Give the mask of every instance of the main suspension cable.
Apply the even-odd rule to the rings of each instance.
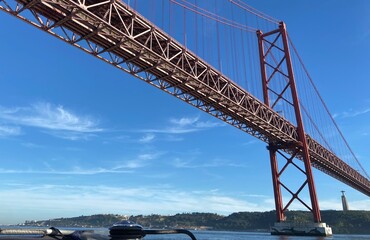
[[[356,156],[352,149],[349,145],[343,134],[329,110],[318,90],[311,77],[307,69],[304,64],[302,59],[298,53],[298,52],[291,39],[288,34],[288,39],[294,51],[306,74],[308,78],[319,98],[325,110],[329,116],[334,125],[344,142],[346,146],[357,163],[365,175],[366,175],[367,179],[370,179],[369,175],[368,174]]]
[[[226,18],[220,16],[216,14],[204,9],[189,2],[185,0],[180,0],[185,3],[181,3],[176,0],[170,0],[170,2],[171,2],[182,7],[199,15],[203,16],[207,18],[223,24],[234,28],[240,29],[247,32],[256,32],[257,30],[258,29],[252,27],[246,26],[237,22],[232,21]]]
[[[265,20],[275,24],[279,24],[280,22],[280,21],[258,10],[248,5],[242,1],[238,0],[229,0],[231,3],[252,14]]]

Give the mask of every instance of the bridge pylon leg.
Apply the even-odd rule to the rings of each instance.
[[[271,144],[268,147],[270,158],[271,169],[274,194],[275,202],[275,206],[277,217],[277,222],[281,222],[285,220],[285,217],[283,209],[283,205],[279,175],[280,177],[278,166],[277,157],[277,153],[276,155],[277,150],[275,146]]]
[[[308,145],[304,128],[298,95],[290,53],[289,48],[289,43],[285,24],[281,22],[279,28],[273,31],[267,33],[257,32],[259,47],[261,75],[264,98],[265,104],[279,113],[278,106],[285,104],[293,108],[294,116],[283,116],[296,123],[297,133],[296,142],[270,142],[268,147],[270,158],[276,211],[277,215],[277,222],[275,226],[272,230],[272,234],[291,235],[331,235],[331,228],[327,227],[325,223],[321,223],[321,218],[317,196],[313,178],[312,169]],[[313,216],[313,222],[306,223],[303,227],[301,223],[297,226],[294,222],[288,224],[285,213],[295,199],[309,210],[310,210]],[[304,174],[304,179],[298,190],[294,191],[281,181],[282,174],[287,172],[286,170],[288,166],[292,166]],[[289,201],[284,206],[282,194],[282,188],[292,195]],[[307,204],[300,195],[307,188],[311,204]],[[280,170],[278,164],[277,156],[285,158],[286,163]],[[301,167],[293,161],[296,158],[303,161],[303,167]],[[275,87],[279,84],[286,87]]]

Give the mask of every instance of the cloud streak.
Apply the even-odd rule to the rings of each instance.
[[[54,130],[64,130],[78,132],[85,132],[89,133],[94,132],[99,132],[103,130],[103,129],[97,127],[98,123],[94,120],[88,117],[82,117],[77,115],[66,109],[61,105],[55,106],[49,103],[41,102],[32,105],[28,107],[24,107],[8,108],[0,107],[0,119],[16,124],[47,129]]]
[[[213,189],[188,191],[180,190],[167,185],[127,186],[122,187],[118,186],[94,185],[95,186],[83,185],[75,186],[69,185],[47,184],[35,185],[12,184],[4,185],[0,190],[0,196],[8,196],[2,199],[2,207],[0,210],[0,222],[4,224],[17,223],[21,223],[27,220],[32,220],[36,219],[41,220],[53,218],[95,214],[102,213],[109,213],[133,215],[144,214],[173,214],[181,212],[212,212],[227,215],[234,212],[247,211],[269,211],[274,209],[274,199],[270,196],[265,196],[257,195],[258,201],[251,202],[244,197],[247,193],[231,194],[224,193],[218,190],[214,191]],[[320,200],[321,209],[341,210],[341,205],[340,200],[336,199]],[[370,200],[352,201],[351,209],[356,209],[355,206],[360,206],[361,210],[370,210]],[[297,210],[302,209],[302,205],[292,206],[292,208]]]
[[[138,155],[136,158],[129,160],[124,160],[116,163],[112,166],[108,167],[99,167],[91,168],[78,166],[74,166],[68,169],[61,169],[59,165],[56,169],[47,162],[44,163],[44,169],[40,168],[16,169],[10,169],[0,168],[0,174],[26,174],[49,175],[88,175],[111,174],[134,173],[136,169],[147,167],[151,165],[151,161],[156,159],[164,153],[147,153]]]
[[[62,170],[58,171],[54,170],[44,170],[24,169],[6,169],[0,168],[0,174],[22,174],[53,175],[91,175],[102,174],[113,173],[117,174],[122,173],[131,173],[134,171],[128,169],[132,168],[128,165],[124,171],[122,166],[110,168],[100,168],[88,169],[79,167],[75,167],[71,169],[67,170]]]
[[[45,102],[41,102],[25,107],[17,107],[9,108],[0,106],[0,120],[9,124],[38,128],[43,129],[49,134],[61,138],[72,140],[85,139],[94,135],[94,133],[103,132],[102,128],[98,127],[98,122],[93,118],[86,116],[80,116],[67,109],[60,105],[56,106]],[[20,127],[14,127],[12,128],[8,127],[0,126],[0,135],[6,133],[15,135],[20,133]]]
[[[114,169],[115,170],[126,169],[134,169],[147,167],[151,165],[151,161],[158,158],[158,157],[162,155],[162,153],[148,153],[144,154],[140,154],[136,159],[125,161],[123,161],[115,166]]]
[[[220,122],[202,121],[199,120],[199,117],[184,117],[180,118],[171,118],[169,121],[169,126],[165,128],[159,129],[148,129],[143,131],[151,133],[174,134],[183,134],[195,132],[204,130],[209,128],[220,127],[225,125],[226,124]]]
[[[140,143],[150,143],[155,139],[155,135],[151,133],[147,133],[149,134],[146,134],[141,138],[139,140]]]
[[[153,186],[121,187],[103,186],[81,186],[59,185],[42,185],[34,186],[19,185],[15,186],[11,186],[7,189],[0,190],[0,194],[8,197],[2,201],[2,207],[0,210],[0,216],[9,216],[9,211],[17,207],[17,212],[21,213],[17,218],[17,223],[32,219],[46,219],[60,217],[84,215],[99,213],[140,214],[150,214],[154,213],[167,214],[174,214],[180,212],[216,212],[220,214],[228,214],[239,211],[258,211],[271,210],[273,205],[269,200],[256,203],[251,203],[235,196],[228,196],[220,192],[208,191],[181,191],[168,186],[159,185]],[[0,218],[2,222],[6,220]]]
[[[356,110],[350,109],[349,111],[345,111],[340,113],[337,113],[332,116],[335,118],[352,118],[360,116],[365,114],[370,113],[370,108],[366,108],[361,110]]]
[[[11,126],[0,125],[0,137],[16,136],[21,135],[21,129],[19,127],[15,127]]]
[[[243,168],[248,167],[247,165],[237,164],[234,163],[230,161],[218,159],[215,159],[211,161],[200,164],[199,165],[199,161],[185,160],[179,158],[175,158],[171,163],[175,168],[208,168],[227,167],[232,167]]]

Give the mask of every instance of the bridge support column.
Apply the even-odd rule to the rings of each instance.
[[[331,235],[331,228],[327,227],[325,223],[321,223],[321,217],[313,178],[312,169],[309,151],[301,113],[299,100],[289,48],[289,44],[285,24],[281,22],[279,28],[273,31],[267,33],[257,32],[258,38],[262,84],[265,104],[278,112],[277,107],[281,105],[285,104],[293,108],[294,115],[289,120],[296,123],[297,134],[296,138],[297,142],[270,142],[268,148],[270,156],[271,168],[277,218],[277,222],[272,230],[272,234],[293,235],[315,235],[314,232],[318,235]],[[289,224],[286,220],[285,212],[292,203],[295,199],[312,212],[313,218],[313,223],[300,224],[292,222]],[[286,172],[287,167],[292,165],[305,175],[303,182],[296,192],[281,181],[281,175]],[[305,203],[300,195],[306,187],[308,190],[311,204]],[[284,206],[281,189],[283,188],[292,195],[290,199]],[[277,154],[286,159],[286,164],[279,170]],[[295,157],[303,161],[303,167],[301,167],[293,161]],[[279,84],[286,87],[275,87]],[[287,93],[290,88],[290,94]],[[284,116],[289,118],[291,116]]]
[[[280,177],[278,166],[277,158],[276,154],[277,150],[275,145],[270,144],[268,147],[270,158],[271,169],[272,177],[273,189],[274,191],[275,205],[277,220],[279,222],[285,221],[285,217],[283,209],[283,205],[279,175]]]
[[[271,235],[284,235],[305,236],[331,236],[332,234],[332,229],[325,223],[314,223],[282,222],[278,222],[272,227],[271,228]]]

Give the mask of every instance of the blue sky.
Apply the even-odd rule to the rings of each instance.
[[[227,214],[238,211],[266,211],[274,208],[268,153],[264,143],[118,70],[6,14],[1,12],[0,105],[0,224],[19,223],[27,220],[86,215],[99,213],[134,214],[172,214],[180,212],[208,212]],[[283,19],[293,40],[318,88],[351,146],[367,171],[370,172],[370,126],[369,122],[370,110],[369,78],[370,2],[365,0],[351,1],[246,1],[252,6],[278,19]],[[345,189],[351,209],[370,210],[370,201],[368,197],[316,170],[314,176],[321,209],[341,209],[340,191]]]

